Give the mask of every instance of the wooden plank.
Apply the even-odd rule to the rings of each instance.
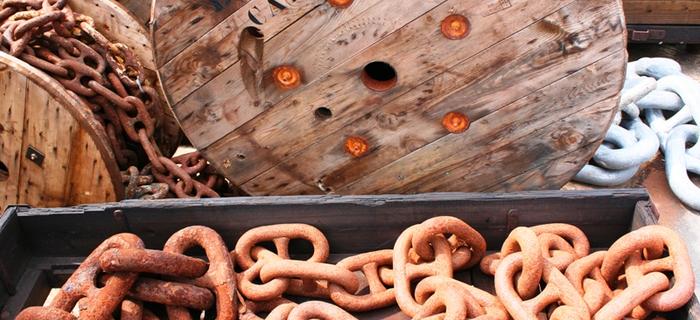
[[[20,169],[23,156],[21,153],[22,147],[22,133],[24,129],[25,108],[24,104],[26,95],[27,78],[17,73],[11,71],[8,66],[0,62],[0,171],[0,191],[0,213],[10,204],[16,204],[19,198],[19,185]]]
[[[115,201],[119,200],[115,191],[113,183],[109,175],[107,166],[101,155],[97,150],[95,142],[89,134],[81,128],[73,137],[73,149],[71,153],[69,169],[70,169],[67,189],[66,204],[80,204]]]
[[[184,50],[160,68],[168,94],[173,104],[177,103],[196,89],[205,84],[225,70],[229,69],[224,77],[218,77],[229,84],[232,79],[238,79],[241,73],[239,68],[228,68],[238,61],[238,48],[241,32],[248,27],[257,27],[266,40],[274,38],[291,24],[308,13],[312,9],[325,2],[325,0],[304,0],[295,2],[295,5],[268,18],[264,24],[258,24],[253,21],[248,13],[257,1],[248,3],[245,7],[237,11],[224,21]],[[323,19],[318,19],[313,24],[304,26],[307,34],[313,35],[311,27],[318,23],[323,23]],[[294,48],[294,43],[303,44],[300,40],[291,42],[287,39],[282,39],[284,43]],[[326,4],[324,14],[331,17],[334,11]],[[234,97],[236,95],[228,95],[225,91],[215,91],[219,95]],[[299,32],[295,32],[293,36],[300,36]],[[266,6],[273,6],[266,2]],[[216,89],[221,90],[221,87],[215,87]]]
[[[448,134],[440,124],[441,118],[446,112],[459,111],[468,115],[473,122],[477,122],[489,114],[514,101],[551,82],[569,76],[571,72],[605,56],[611,51],[621,50],[623,46],[613,35],[623,32],[620,28],[601,27],[595,34],[588,26],[592,21],[608,14],[611,5],[598,7],[596,3],[577,2],[555,14],[515,34],[464,63],[377,109],[369,119],[363,118],[328,136],[308,148],[285,159],[280,159],[281,164],[245,183],[241,186],[253,194],[295,194],[322,193],[319,183],[326,189],[335,190],[408,154]],[[349,158],[339,143],[348,135],[363,135],[380,147],[361,159]],[[578,34],[589,41],[590,45],[576,52],[551,50],[559,46],[572,34]],[[562,32],[552,33],[546,28],[561,18],[566,11],[574,11],[583,13],[575,17],[581,22],[568,21]],[[542,65],[531,63],[535,59],[557,61],[561,62]],[[472,141],[470,151],[478,154],[482,151],[479,144]],[[522,81],[522,74],[527,74],[529,81]],[[531,106],[541,112],[539,104]]]
[[[231,168],[219,168],[236,182],[248,180],[275,165],[278,158],[289,156],[357,119],[363,117],[370,111],[415,88],[422,83],[437,76],[436,70],[448,70],[513,33],[565,6],[571,1],[556,1],[538,2],[512,1],[512,7],[487,16],[482,16],[488,9],[488,3],[472,1],[448,1],[394,33],[335,69],[323,79],[299,89],[296,95],[284,100],[204,150],[205,154],[219,164],[230,158]],[[393,65],[399,75],[399,84],[395,89],[379,94],[368,90],[357,78],[361,69],[368,61],[385,61]],[[480,39],[467,46],[458,41],[447,41],[435,27],[438,22],[433,18],[445,16],[454,11],[462,13],[472,18],[471,39]],[[314,109],[326,106],[333,108],[333,117],[321,122],[314,117]],[[497,24],[510,26],[496,29],[489,27]],[[401,50],[409,42],[413,50]],[[240,154],[245,158],[231,159]],[[198,140],[203,145],[208,144],[205,140]],[[529,16],[532,20],[518,17]],[[212,133],[217,129],[210,126]],[[522,15],[513,15],[517,11]]]
[[[449,135],[371,174],[346,187],[352,188],[353,192],[368,193],[377,190],[388,189],[394,192],[428,190],[445,185],[450,181],[460,178],[465,172],[460,166],[470,162],[485,161],[491,164],[492,159],[479,153],[473,153],[458,149],[445,149],[445,145],[472,145],[472,141],[489,141],[487,150],[506,148],[516,139],[530,139],[528,135],[569,116],[576,118],[576,113],[597,102],[618,92],[623,76],[622,72],[611,65],[618,65],[625,56],[623,51],[618,52],[572,75],[572,79],[565,79],[554,83],[541,90],[506,107],[473,124],[467,135]],[[563,139],[559,150],[574,150],[584,138],[600,139],[606,131],[600,130],[597,135],[582,135],[576,131],[560,132],[555,130],[549,133]],[[530,154],[522,154],[518,162],[531,161],[544,154],[534,152]],[[558,97],[546,102],[540,110],[527,109],[527,105],[534,105],[547,97]],[[611,118],[604,118],[590,123],[607,128],[610,124],[602,122]],[[429,179],[431,172],[444,173],[441,179]],[[392,180],[401,179],[401,187],[391,188]],[[592,82],[584,83],[578,82],[577,77],[596,79]],[[482,163],[478,170],[490,170]],[[580,120],[585,124],[588,121],[581,116]],[[556,104],[558,110],[548,107]],[[423,175],[412,175],[420,171]],[[538,143],[532,143],[533,149]],[[481,180],[473,182],[485,183]]]
[[[623,0],[627,23],[632,24],[670,24],[681,25],[700,24],[700,1],[694,0]]]
[[[222,21],[241,8],[246,1],[237,0],[229,1],[222,1],[218,0],[208,1],[164,0],[154,0],[154,19],[152,23],[152,33],[154,41],[154,48],[158,56],[158,65],[161,66],[170,60],[190,45],[194,43]],[[255,0],[256,4],[261,5],[264,1]]]
[[[304,83],[313,82],[333,68],[355,55],[435,6],[445,0],[422,1],[408,12],[392,10],[394,3],[386,1],[371,0],[354,3],[351,7],[339,11],[327,5],[322,5],[304,16],[265,43],[262,70],[270,70],[277,65],[288,64],[304,67],[303,73]],[[167,89],[173,99],[178,102],[175,109],[184,126],[194,135],[200,131],[195,126],[201,123],[201,118],[196,115],[204,110],[216,110],[236,106],[251,106],[257,103],[245,90],[238,61],[203,86],[199,87],[200,80],[208,80],[212,61],[200,61],[207,64],[205,72],[189,73],[181,73],[183,66],[174,66],[170,63],[162,68],[163,79],[168,79]],[[229,126],[235,127],[246,122],[264,110],[263,108],[238,107],[228,112]],[[294,92],[279,90],[271,81],[263,82],[264,88],[264,105],[273,105]],[[179,102],[180,83],[187,86],[185,93],[193,93]],[[191,54],[191,59],[201,59],[199,55]]]
[[[534,132],[524,139],[515,141],[509,145],[481,155],[489,161],[508,164],[507,170],[494,166],[484,166],[474,159],[467,160],[453,167],[448,167],[449,176],[434,185],[419,187],[411,190],[434,189],[449,190],[472,190],[481,191],[485,190],[504,191],[522,190],[523,186],[530,186],[528,179],[522,180],[517,178],[523,175],[531,179],[534,175],[543,187],[550,183],[555,190],[568,182],[572,173],[576,173],[593,155],[603,139],[603,135],[595,134],[601,126],[612,122],[612,111],[616,110],[619,98],[615,97],[601,101],[578,112]],[[555,168],[558,164],[566,164],[571,159],[577,166],[563,165],[567,170],[564,175]],[[523,149],[539,156],[528,159],[522,157]],[[479,165],[481,169],[474,169]],[[533,145],[532,141],[539,142]]]
[[[144,26],[148,24],[150,20],[152,1],[146,0],[114,0],[122,5],[138,19],[140,23]]]
[[[73,146],[73,137],[79,129],[77,121],[67,112],[63,112],[63,106],[41,87],[32,82],[28,82],[27,91],[32,93],[27,95],[25,102],[26,111],[22,150],[27,150],[31,147],[36,149],[46,157],[42,165],[27,160],[23,161],[20,169],[21,175],[19,181],[19,203],[39,203],[46,206],[55,207],[65,205],[71,154]]]

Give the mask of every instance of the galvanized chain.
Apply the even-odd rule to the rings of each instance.
[[[670,187],[680,200],[693,209],[700,210],[700,188],[689,178],[689,173],[700,174],[700,146],[698,139],[700,130],[700,83],[682,73],[681,66],[675,61],[665,58],[645,58],[628,63],[627,76],[620,103],[620,111],[606,137],[605,142],[596,153],[592,162],[584,167],[574,180],[600,186],[615,186],[625,183],[636,175],[641,165],[655,157],[659,148],[665,154],[666,170]]]
[[[123,182],[127,185],[127,198],[153,199],[166,197],[170,192],[178,197],[219,197],[216,191],[226,187],[227,182],[212,169],[198,152],[171,159],[163,156],[153,138],[164,116],[160,103],[160,97],[145,75],[145,70],[131,49],[124,44],[112,42],[96,29],[92,18],[72,11],[65,0],[4,0],[0,6],[0,32],[2,36],[1,49],[6,52],[45,72],[83,100],[103,126],[116,160],[121,168],[125,169]],[[139,156],[144,152],[149,165],[139,172],[135,167],[140,161]],[[146,177],[152,175],[157,183]]]
[[[406,229],[398,238],[393,248],[348,257],[335,264],[329,263],[329,242],[321,231],[309,225],[287,224],[260,227],[249,230],[239,238],[234,251],[229,252],[222,237],[212,229],[201,226],[188,227],[177,232],[168,239],[162,251],[145,249],[141,240],[133,234],[119,234],[105,241],[82,264],[47,307],[25,309],[16,319],[108,319],[116,314],[122,319],[158,319],[145,305],[162,305],[168,319],[193,319],[194,310],[200,313],[197,317],[224,319],[262,320],[261,314],[267,314],[266,320],[305,319],[357,319],[348,312],[367,312],[397,304],[405,314],[416,319],[502,319],[529,320],[542,319],[619,320],[626,318],[642,319],[681,308],[693,297],[695,281],[687,249],[676,232],[661,226],[645,227],[623,236],[606,251],[591,253],[588,239],[581,230],[571,225],[557,224],[516,228],[506,239],[499,253],[485,257],[486,243],[483,237],[463,221],[453,217],[437,217]],[[484,272],[494,276],[496,296],[456,279],[454,273],[480,263]],[[314,250],[307,260],[292,259],[301,252],[293,252],[290,243],[296,240],[307,240]],[[334,303],[311,301],[297,304],[287,299],[291,296],[323,299]],[[206,260],[185,255],[195,247],[203,249]],[[81,308],[78,318],[69,312],[77,305]]]

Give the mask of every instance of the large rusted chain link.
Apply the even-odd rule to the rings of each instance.
[[[369,293],[357,296],[357,292],[349,292],[339,285],[331,283],[329,286],[330,296],[334,303],[346,310],[358,312],[380,309],[395,304],[395,296],[393,288],[387,289],[386,285],[382,280],[380,274],[380,267],[393,265],[393,250],[382,250],[349,257],[338,262],[337,266],[352,272],[360,271],[368,283]]]
[[[137,236],[130,234],[119,234],[108,239],[94,250],[67,281],[51,302],[49,306],[66,311],[71,311],[81,298],[87,298],[87,308],[80,310],[80,319],[110,319],[111,315],[119,306],[138,277],[138,273],[130,272],[124,272],[114,273],[101,289],[96,286],[100,270],[100,256],[106,251],[113,248],[136,249],[144,249],[144,244]]]
[[[197,246],[203,248],[209,262],[209,268],[205,274],[193,280],[195,285],[213,290],[216,297],[216,305],[217,319],[222,320],[237,319],[238,313],[236,291],[236,278],[228,250],[221,236],[215,231],[209,228],[201,226],[192,226],[179,231],[171,236],[166,243],[163,251],[171,253],[181,254],[190,249]],[[168,315],[172,319],[192,319],[185,308],[173,306],[167,306]]]
[[[514,284],[517,273],[524,272],[524,258],[522,252],[517,252],[504,257],[496,270],[495,281],[496,293],[514,320],[537,320],[543,312],[553,307],[549,320],[585,320],[592,319],[587,305],[580,294],[562,273],[550,263],[546,262],[543,267],[542,278],[536,282],[545,281],[546,287],[534,297],[526,300],[518,294]]]
[[[470,257],[466,266],[474,266],[485,254],[486,242],[482,236],[467,224],[461,220],[451,217],[437,217],[428,220],[419,225],[415,225],[409,228],[400,235],[394,247],[393,258],[394,286],[397,302],[402,311],[413,318],[422,311],[422,305],[413,296],[411,289],[412,281],[431,276],[442,276],[452,279],[454,271],[452,261],[453,248],[449,241],[445,238],[445,234],[450,234],[459,239],[461,246],[469,248]],[[413,248],[416,254],[426,262],[417,264],[412,263],[409,255]]]
[[[164,116],[158,93],[145,77],[145,70],[133,51],[123,44],[112,42],[95,28],[95,23],[92,18],[72,11],[65,0],[19,1],[15,0],[3,0],[0,9],[0,49],[51,75],[69,91],[75,93],[89,106],[95,117],[103,126],[118,164],[122,169],[128,169],[123,178],[128,197],[147,199],[161,198],[171,194],[181,198],[192,197],[218,197],[216,190],[226,190],[229,184],[197,153],[170,159],[163,156],[152,137],[163,120]],[[141,163],[138,157],[142,150],[151,165],[146,167],[138,174],[128,167]],[[150,175],[159,183],[141,178]],[[194,160],[197,164],[191,165]]]
[[[642,260],[636,261],[636,265],[627,268],[625,273],[628,286],[640,281],[647,274],[655,272],[673,272],[674,285],[668,290],[656,293],[641,304],[646,308],[653,311],[662,312],[672,311],[681,307],[692,297],[694,288],[695,276],[692,270],[687,249],[684,243],[674,231],[662,226],[647,226],[624,236],[612,245],[603,261],[601,268],[601,273],[608,283],[615,283],[620,270],[625,263],[635,256],[637,252],[645,251],[647,256]],[[662,257],[665,248],[668,252],[668,256]]]
[[[433,276],[421,280],[416,287],[416,298],[418,302],[422,304],[421,311],[413,318],[424,319],[429,319],[434,318],[438,319],[453,320],[466,319],[489,320],[510,319],[504,307],[496,297],[487,292],[467,284],[454,279],[441,276]],[[445,310],[444,314],[440,314],[440,310]]]
[[[318,301],[309,301],[297,305],[297,304],[283,298],[279,298],[268,302],[260,303],[253,303],[247,304],[247,311],[241,315],[240,320],[262,320],[264,319],[256,315],[258,313],[268,313],[264,320],[309,320],[313,319],[324,320],[358,320],[356,318],[338,306],[324,302]]]
[[[16,320],[77,320],[77,317],[73,315],[69,312],[64,310],[52,307],[30,307],[23,310],[16,318]]]
[[[565,224],[547,224],[528,228],[522,227],[515,229],[504,243],[500,252],[485,257],[481,262],[480,266],[482,271],[487,274],[494,275],[502,257],[515,252],[521,251],[525,261],[523,274],[518,278],[517,291],[524,299],[533,297],[538,286],[536,279],[542,278],[543,264],[547,262],[553,265],[562,272],[573,262],[588,255],[590,248],[589,240],[579,228]]]

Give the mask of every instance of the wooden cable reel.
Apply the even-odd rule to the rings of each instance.
[[[4,52],[0,53],[0,210],[11,204],[28,204],[33,206],[48,207],[114,201],[124,199],[124,189],[120,172],[103,127],[94,117],[87,105],[74,94],[68,91],[57,81],[42,71]],[[146,69],[150,69],[150,77],[155,78],[153,58],[149,37],[142,26],[125,10],[109,0],[72,0],[68,3],[74,10],[94,18],[98,29],[112,40],[124,43],[131,47]],[[179,142],[176,122],[171,118],[165,120],[158,138],[166,154],[172,152]]]
[[[626,36],[620,0],[296,0],[206,1],[156,0],[154,6],[153,37],[159,71],[167,96],[184,131],[192,143],[230,180],[252,195],[410,193],[440,191],[510,191],[561,187],[593,156],[613,118],[624,78]]]

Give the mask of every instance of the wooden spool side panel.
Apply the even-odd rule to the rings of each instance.
[[[696,0],[624,0],[624,7],[627,20],[627,23],[632,24],[700,24],[700,1]]]
[[[3,210],[7,204],[14,204],[18,202],[19,194],[19,182],[21,162],[23,155],[21,154],[22,146],[22,134],[24,130],[25,106],[25,102],[27,82],[27,78],[11,71],[7,70],[7,66],[0,64],[0,104],[4,107],[0,109],[0,165],[5,172],[0,173],[0,192],[3,194],[0,197],[0,210]]]
[[[259,105],[243,85],[236,44],[242,28],[251,23],[244,6],[199,37],[185,37],[175,48],[169,37],[155,37],[160,69],[183,129],[190,139],[220,171],[251,194],[302,194],[336,192],[345,194],[438,191],[473,191],[494,187],[489,183],[514,181],[512,187],[519,189],[539,188],[550,184],[544,177],[555,177],[551,183],[561,184],[579,169],[562,163],[581,163],[602,140],[616,105],[601,102],[617,96],[624,77],[624,26],[620,0],[490,1],[414,1],[402,7],[395,1],[357,1],[347,9],[337,10],[322,3],[292,21],[304,5],[314,4],[314,0],[296,1],[294,6],[277,12],[258,27],[265,37],[262,69],[267,72],[276,65],[293,64],[303,71],[303,86],[283,93],[267,80],[261,89],[264,99]],[[386,61],[398,71],[398,87],[382,93],[371,92],[358,80],[364,66],[371,61]],[[446,40],[439,31],[440,19],[455,12],[470,18],[471,34],[461,41]],[[472,119],[472,129],[461,135],[450,135],[441,125],[441,117],[450,110],[465,113]],[[344,151],[343,142],[353,134],[367,138],[372,150],[363,158],[352,158]],[[155,8],[165,12],[156,25],[155,34],[175,26],[177,11],[169,11],[167,4],[184,2],[180,0],[157,0]],[[320,120],[313,111],[320,107],[331,110],[332,116]],[[527,159],[525,166],[502,163]],[[178,27],[188,32],[183,19]],[[485,185],[474,185],[475,181],[486,181]]]
[[[126,8],[144,25],[145,25],[149,22],[151,13],[151,9],[152,1],[146,0],[115,0]]]
[[[155,66],[152,47],[149,34],[145,28],[136,17],[135,17],[121,5],[111,0],[70,0],[69,4],[74,11],[90,16],[94,19],[97,29],[108,37],[111,41],[127,44],[141,60],[145,68],[155,71]],[[145,2],[145,0],[138,0]]]
[[[84,106],[62,89],[58,83],[24,63],[4,54],[0,54],[0,66],[6,66],[0,73],[0,126],[0,161],[8,168],[8,178],[0,182],[0,209],[12,204],[27,204],[40,207],[66,206],[87,203],[94,203],[119,200],[124,190],[114,189],[121,184],[116,163],[108,149],[106,138],[96,132],[98,126]],[[43,161],[34,161],[27,155],[31,151],[43,157]],[[96,144],[95,139],[100,140],[100,146]]]

